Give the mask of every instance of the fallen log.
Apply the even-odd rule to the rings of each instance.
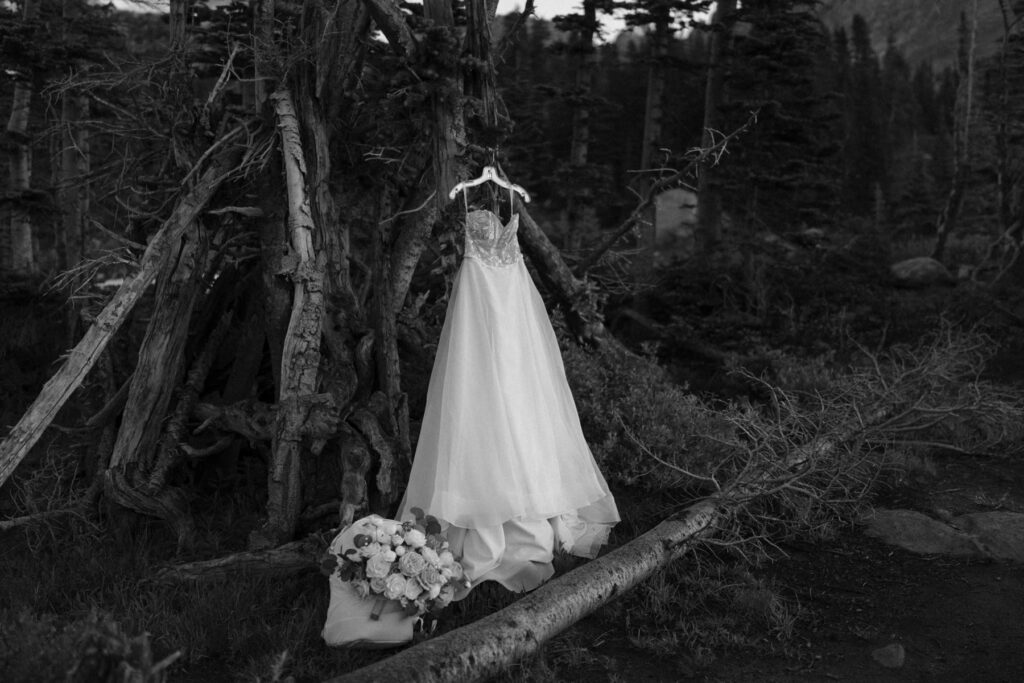
[[[225,150],[216,157],[191,190],[178,203],[173,212],[148,245],[140,261],[138,271],[126,280],[100,313],[78,344],[70,351],[60,368],[45,385],[33,403],[0,445],[0,487],[4,484],[49,426],[59,410],[69,399],[95,364],[107,345],[155,277],[171,248],[177,245],[184,231],[195,222],[202,211],[237,162],[239,150]]]
[[[461,683],[484,680],[501,672],[514,662],[539,650],[542,644],[600,607],[623,594],[664,566],[681,557],[691,543],[709,530],[719,515],[717,502],[705,500],[689,508],[681,519],[667,520],[625,545],[539,588],[506,608],[468,625],[424,642],[355,672],[331,679],[327,683],[423,681]]]
[[[341,683],[416,681],[429,683],[482,681],[498,674],[523,657],[535,653],[547,641],[681,557],[694,542],[714,533],[718,523],[766,492],[800,480],[814,469],[814,459],[832,455],[845,444],[856,441],[865,431],[885,422],[893,413],[892,407],[865,410],[855,423],[812,440],[793,450],[785,460],[744,472],[715,495],[696,502],[677,517],[663,521],[653,529],[617,549],[546,584],[510,606],[473,623],[421,643],[374,664],[324,682]]]

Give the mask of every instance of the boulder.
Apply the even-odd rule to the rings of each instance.
[[[872,652],[872,656],[875,661],[887,668],[899,668],[903,666],[905,662],[905,649],[900,643],[892,643],[888,645],[877,649]]]
[[[876,509],[864,518],[865,534],[917,553],[983,557],[992,559],[1024,563],[1024,513],[1001,511],[970,513],[951,518],[945,514],[947,521],[932,518],[919,512],[908,510]]]
[[[957,280],[943,264],[930,257],[916,257],[897,262],[889,267],[896,286],[907,288],[923,288],[936,285],[952,286],[956,284]]]
[[[1024,514],[1006,511],[994,511],[964,514],[950,521],[952,525],[972,537],[989,558],[1024,563]]]
[[[969,535],[938,520],[933,519],[919,512],[908,510],[876,509],[867,517],[865,533],[890,544],[899,546],[916,553],[971,556],[978,554],[977,545]]]

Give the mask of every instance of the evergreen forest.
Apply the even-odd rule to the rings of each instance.
[[[812,614],[762,572],[795,544],[838,543],[885,492],[953,454],[999,463],[1024,450],[1024,345],[1024,1],[939,1],[950,39],[927,44],[907,26],[936,19],[908,10],[885,24],[885,3],[792,0],[581,0],[569,14],[539,19],[534,1],[499,15],[496,0],[170,0],[169,5],[117,5],[78,0],[14,0],[0,4],[0,110],[9,113],[0,166],[0,573],[0,680],[34,681],[539,680],[630,680],[630,666],[659,680],[700,680],[728,657],[776,658],[810,667],[797,643]],[[440,332],[464,250],[464,219],[471,206],[519,216],[519,244],[553,323],[585,436],[623,514],[606,554],[589,563],[556,557],[556,579],[525,597],[487,586],[456,604],[402,651],[331,650],[319,640],[328,598],[320,559],[336,531],[367,514],[394,515],[409,474]],[[487,183],[449,195],[488,167],[529,194],[527,199]]]

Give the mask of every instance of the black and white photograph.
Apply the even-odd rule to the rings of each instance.
[[[0,683],[933,683],[1021,683],[1024,670],[1024,0],[0,0],[0,328]]]

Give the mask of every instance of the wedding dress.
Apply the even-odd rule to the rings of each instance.
[[[490,210],[467,212],[464,258],[451,295],[430,380],[424,417],[400,518],[415,506],[438,518],[447,527],[448,539],[474,585],[492,579],[515,591],[531,590],[552,576],[552,553],[556,545],[567,553],[594,558],[619,517],[615,502],[584,438],[552,326],[540,296],[524,264],[517,241],[518,213],[506,225]]]

